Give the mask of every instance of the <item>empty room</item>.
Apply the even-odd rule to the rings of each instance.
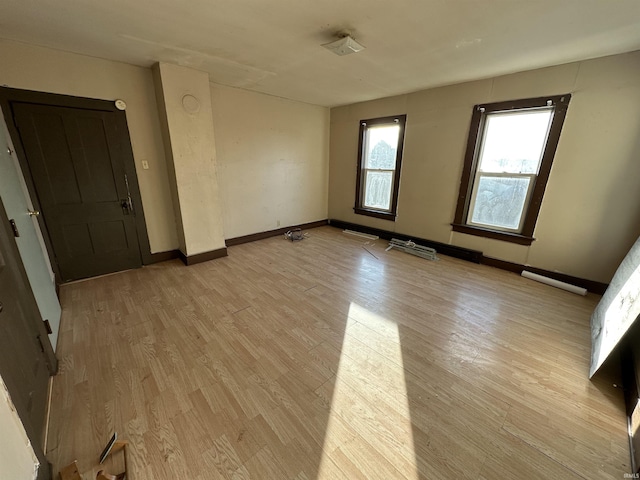
[[[426,0],[349,2],[237,1],[37,2],[6,0],[0,3],[0,480],[343,479],[620,479],[640,476],[640,139],[640,2],[565,0],[527,2]]]

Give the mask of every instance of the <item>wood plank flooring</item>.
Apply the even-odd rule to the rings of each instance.
[[[588,381],[590,339],[589,317],[599,297],[580,297],[506,272],[443,256],[436,263],[396,251],[385,252],[386,242],[361,240],[329,227],[308,230],[309,238],[295,244],[278,237],[231,247],[226,258],[188,267],[173,261],[65,286],[61,288],[63,315],[58,350],[61,371],[54,380],[48,456],[56,471],[76,458],[86,480],[95,478],[98,455],[114,429],[129,442],[130,479],[219,479],[428,479],[577,478],[620,479],[630,469],[622,393],[606,378]]]

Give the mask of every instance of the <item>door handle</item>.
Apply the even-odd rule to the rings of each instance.
[[[40,215],[40,212],[37,210],[28,210],[27,213],[30,216],[36,216],[36,217]]]
[[[121,207],[125,215],[133,214],[133,205],[132,200],[130,196],[126,197],[128,198],[122,199],[120,201]]]

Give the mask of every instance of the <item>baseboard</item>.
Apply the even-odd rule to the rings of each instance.
[[[168,251],[151,254],[145,255],[143,259],[143,264],[148,265],[162,262],[178,258],[180,258],[180,254],[179,250],[172,250]]]
[[[148,265],[179,258],[187,265],[191,265],[227,256],[227,250],[225,248],[190,256],[186,256],[180,250],[173,250],[145,255],[143,259],[143,264]],[[238,245],[276,236],[282,235],[291,229],[298,228],[305,230],[327,225],[329,220],[323,220],[297,225],[285,227],[274,230],[256,233],[244,236],[227,239],[225,241],[227,247]]]
[[[45,457],[44,461],[40,462],[36,476],[36,480],[50,480],[55,477],[53,477],[53,466]]]
[[[593,293],[603,295],[609,285],[605,283],[590,280],[572,276],[535,267],[515,263],[489,257],[483,256],[481,262],[483,264],[509,271],[520,274],[525,270],[533,273],[584,288]]]
[[[455,246],[394,232],[332,219],[328,223],[336,228],[353,230],[378,236],[386,240],[393,238],[404,240],[412,240],[418,244],[433,248],[441,254],[473,262],[487,265],[520,274],[525,270],[557,280],[584,288],[591,292],[602,295],[607,288],[608,284],[541,269],[484,256],[482,252]]]
[[[475,263],[481,263],[482,256],[482,252],[475,250],[455,246],[404,234],[365,226],[337,220],[331,219],[329,221],[330,225],[340,229],[344,229],[353,230],[377,236],[386,240],[390,240],[394,238],[405,241],[411,240],[420,245],[434,248],[438,253],[449,256],[469,261]]]
[[[178,253],[179,257],[184,264],[188,266],[216,259],[227,256],[227,248],[225,247],[223,248],[198,254],[187,256],[180,251]]]
[[[225,240],[227,247],[238,245],[276,236],[282,235],[291,229],[298,228],[305,230],[327,225],[329,221],[327,219],[323,220],[292,226],[277,229],[233,238]]]

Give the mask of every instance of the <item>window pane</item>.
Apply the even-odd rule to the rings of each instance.
[[[390,170],[395,169],[397,147],[400,128],[397,124],[391,125],[375,126],[367,128],[366,133],[366,146],[364,168],[369,169],[385,169]]]
[[[475,194],[475,201],[471,215],[471,222],[506,229],[515,230],[519,229],[524,206],[526,201],[531,178],[527,177],[522,178],[496,177],[481,176]]]
[[[390,208],[392,187],[393,173],[389,172],[367,171],[366,176],[364,206],[367,207],[385,210],[389,210]]]
[[[496,172],[537,174],[539,167],[553,113],[552,109],[531,111],[487,114],[482,148],[479,159],[479,171],[486,172]]]

